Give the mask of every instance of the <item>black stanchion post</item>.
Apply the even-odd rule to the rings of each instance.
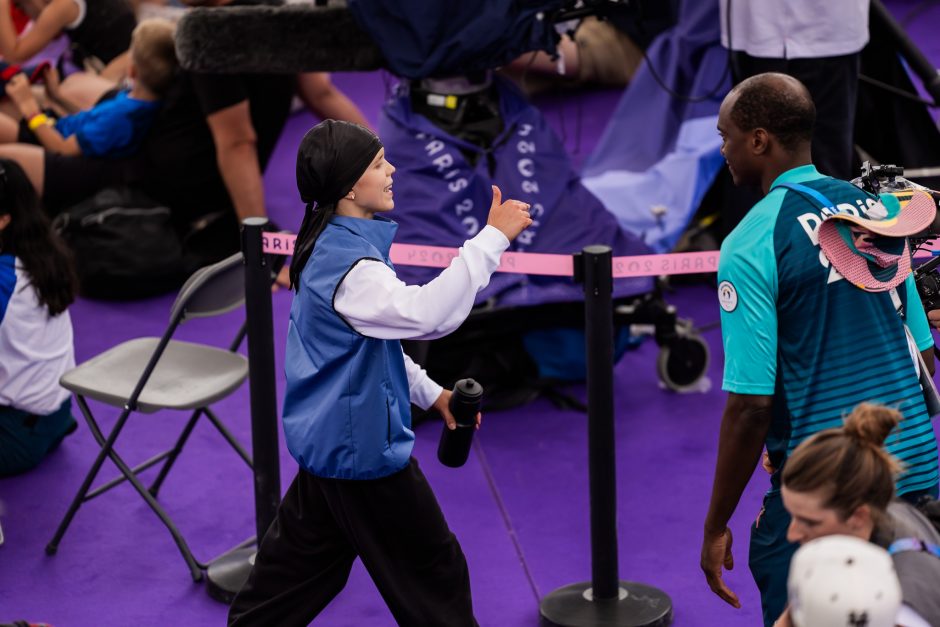
[[[264,258],[262,247],[262,235],[268,220],[264,218],[247,218],[243,223],[243,247],[246,271],[245,277],[250,403],[252,422],[252,457],[253,463],[257,538],[259,542],[275,518],[280,498],[279,457],[273,328],[273,317],[271,295],[271,271]]]
[[[611,249],[606,247],[589,247],[582,252],[585,300],[585,335],[588,415],[589,477],[591,512],[592,590],[595,599],[616,599],[619,593],[616,522],[616,484],[613,391],[613,343],[612,258]]]
[[[275,517],[280,498],[280,489],[276,391],[270,268],[266,263],[262,247],[262,236],[268,219],[256,217],[244,219],[242,227],[242,248],[245,259],[245,280],[249,375],[250,406],[252,427],[252,453],[255,501],[256,536],[258,544]],[[207,572],[207,591],[211,597],[229,604],[247,579],[254,561],[255,548],[237,548],[210,562]]]
[[[660,590],[643,584],[619,580],[616,522],[616,482],[613,389],[613,303],[612,252],[608,246],[588,246],[575,259],[575,281],[583,281],[585,298],[585,329],[587,368],[590,515],[592,558],[592,581],[573,584],[557,589],[541,600],[540,611],[542,624],[569,627],[612,626],[636,627],[645,626],[665,627],[671,624],[673,615],[671,599]]]

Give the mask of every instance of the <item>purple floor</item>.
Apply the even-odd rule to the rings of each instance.
[[[168,533],[133,490],[125,485],[81,508],[54,558],[42,552],[94,457],[96,446],[83,421],[78,432],[32,474],[0,482],[0,508],[6,543],[0,547],[0,622],[21,618],[66,627],[223,625],[227,608],[207,597],[204,584],[194,584]],[[590,579],[585,415],[538,401],[524,408],[487,414],[469,463],[459,470],[445,468],[434,459],[439,425],[419,426],[415,453],[468,557],[477,617],[482,626],[510,627],[538,625],[538,599],[559,586]],[[701,526],[708,502],[723,395],[719,389],[723,361],[718,328],[703,332],[712,349],[709,392],[678,395],[660,389],[655,372],[656,346],[648,341],[616,365],[616,394],[619,561],[621,578],[658,586],[674,599],[676,626],[759,625],[759,601],[746,564],[747,527],[756,514],[767,478],[755,476],[732,523],[737,565],[726,580],[739,595],[744,609],[733,610],[708,591],[698,567]],[[253,487],[249,472],[213,429],[201,423],[162,490],[161,499],[200,559],[207,560],[240,542],[254,533]],[[77,360],[81,361],[123,340],[163,332],[172,297],[121,305],[81,300],[72,308]],[[538,100],[579,161],[589,153],[618,97],[613,91]],[[293,181],[294,150],[313,119],[303,113],[292,118],[265,180],[271,214],[283,227],[296,228],[301,212]],[[327,626],[395,625],[364,569],[357,564],[345,589],[315,623]],[[185,418],[182,414],[163,413],[132,419],[117,450],[130,462],[139,462],[171,442]],[[336,75],[336,80],[374,122],[386,89],[383,75]],[[718,311],[711,288],[688,285],[667,298],[701,327],[717,320]],[[239,312],[211,321],[194,321],[181,330],[180,337],[226,344],[242,322]],[[243,443],[251,442],[246,386],[215,407]],[[940,19],[937,5],[919,15],[909,31],[932,59],[940,60],[940,44],[927,36]],[[281,365],[290,295],[283,291],[273,295],[277,359]],[[297,469],[281,444],[281,483],[284,490]],[[92,405],[108,427],[117,416],[115,409]],[[892,2],[896,15],[903,15],[919,3]],[[278,365],[279,400],[283,398],[283,376]],[[582,385],[569,390],[583,398]],[[107,463],[102,478],[114,474]]]

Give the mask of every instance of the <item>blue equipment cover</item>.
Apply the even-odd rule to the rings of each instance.
[[[361,27],[370,34],[395,74],[414,79],[460,75],[491,69],[505,64],[523,53],[534,50],[554,52],[559,36],[544,15],[562,6],[565,0],[474,0],[469,2],[414,0],[349,0],[348,7]]]
[[[614,216],[583,186],[561,142],[539,112],[507,81],[496,77],[503,130],[488,151],[448,134],[411,108],[408,88],[399,85],[398,92],[384,107],[377,127],[389,160],[398,169],[394,185],[396,207],[391,216],[400,226],[396,240],[403,243],[458,247],[485,225],[492,197],[491,184],[499,185],[504,199],[513,198],[529,203],[534,223],[511,244],[510,251],[573,254],[589,244],[610,245],[615,256],[650,254],[650,250],[635,236],[621,228]],[[478,304],[492,298],[497,306],[514,306],[583,300],[583,288],[569,278],[497,273],[477,298]],[[652,290],[652,278],[615,279],[614,297],[627,297]],[[440,273],[437,269],[397,266],[398,275],[408,283],[425,283]],[[464,153],[479,156],[473,166]]]
[[[718,107],[730,88],[728,53],[721,45],[718,0],[682,0],[677,25],[661,34],[648,49],[647,58],[631,81],[596,148],[583,166],[584,183],[620,221],[622,227],[640,235],[657,253],[672,250],[721,168],[720,138],[716,130]],[[664,90],[650,70],[651,65],[664,83],[679,94],[693,98],[712,95],[698,103],[676,97]]]

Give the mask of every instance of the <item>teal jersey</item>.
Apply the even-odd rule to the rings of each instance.
[[[899,409],[905,418],[886,440],[886,449],[904,463],[905,471],[897,482],[898,494],[934,487],[938,481],[937,444],[923,398],[914,359],[895,301],[903,303],[908,326],[919,351],[933,346],[933,339],[911,275],[894,292],[868,293],[852,285],[833,269],[818,245],[817,230],[822,220],[821,207],[801,193],[778,186],[782,183],[799,183],[817,190],[836,204],[847,203],[864,211],[867,194],[851,184],[820,175],[812,164],[785,171],[726,239],[721,248],[718,277],[725,365],[723,389],[732,393],[774,396],[772,425],[766,443],[774,467],[781,468],[787,456],[805,438],[824,429],[842,426],[844,417],[861,401],[875,402]]]

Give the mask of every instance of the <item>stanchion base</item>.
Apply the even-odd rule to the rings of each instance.
[[[240,548],[223,555],[210,563],[206,571],[207,592],[211,598],[223,603],[230,605],[238,592],[247,580],[254,563],[257,548]]]
[[[547,626],[570,627],[668,627],[673,621],[673,611],[671,599],[659,589],[635,582],[620,581],[620,594],[618,599],[593,600],[591,594],[592,582],[572,584],[555,590],[542,599],[540,606],[541,624]]]

